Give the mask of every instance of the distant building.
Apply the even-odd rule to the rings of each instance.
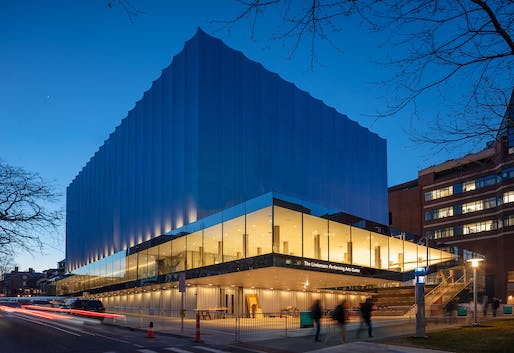
[[[1,283],[0,288],[3,296],[27,296],[40,295],[41,293],[40,289],[37,284],[38,280],[44,276],[43,273],[36,272],[30,267],[28,271],[22,272],[19,271],[18,267],[15,267],[15,269],[9,273],[4,274]]]
[[[37,282],[37,286],[39,289],[42,296],[56,296],[56,289],[55,282],[63,278],[65,274],[65,259],[57,263],[57,269],[52,269],[44,270],[43,275]]]
[[[510,302],[514,302],[514,124],[514,92],[502,122],[496,141],[489,144],[485,150],[418,171],[418,179],[389,188],[390,225],[435,240],[438,244],[458,245],[487,256],[484,264],[486,268],[485,289],[489,297],[497,297]]]

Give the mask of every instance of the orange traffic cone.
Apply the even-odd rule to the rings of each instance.
[[[147,337],[150,338],[155,338],[153,327],[153,322],[150,322],[148,331],[147,332]]]

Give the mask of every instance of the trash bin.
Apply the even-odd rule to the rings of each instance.
[[[513,312],[513,306],[511,305],[504,305],[503,308],[503,314],[512,314]]]
[[[464,305],[460,305],[458,306],[457,315],[460,316],[467,316],[467,307],[463,306]]]
[[[313,327],[313,320],[310,312],[300,312],[300,328],[304,328]]]

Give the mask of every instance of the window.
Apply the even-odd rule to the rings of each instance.
[[[478,200],[463,204],[462,207],[462,211],[463,213],[467,213],[474,212],[487,209],[492,208],[497,206],[497,201],[496,197],[492,197],[484,200]]]
[[[514,226],[514,215],[508,215],[503,218],[503,225],[504,227],[509,226]]]
[[[448,217],[453,216],[453,207],[446,207],[444,208],[443,208],[436,210],[433,211],[433,218],[436,219]]]
[[[464,235],[468,234],[472,234],[482,232],[488,231],[496,229],[496,222],[492,220],[489,220],[485,221],[467,224],[463,226],[463,233]]]
[[[471,191],[476,189],[476,185],[475,180],[470,180],[472,181],[467,181],[463,183],[463,190],[464,192]]]
[[[503,203],[507,203],[514,202],[514,191],[510,191],[503,194]]]
[[[480,211],[483,209],[483,205],[481,200],[477,200],[479,201],[473,201],[466,203],[462,205],[462,213],[468,213],[473,212]]]
[[[483,200],[483,209],[493,208],[497,206],[497,201],[496,197],[493,197]]]
[[[453,216],[455,214],[459,214],[458,212],[454,214],[455,206],[449,206],[451,207],[447,207],[439,209],[432,210],[425,213],[425,220],[430,220],[442,218],[449,217]]]
[[[514,283],[514,271],[508,271],[507,274],[507,281],[511,283]]]
[[[491,186],[496,184],[497,183],[497,179],[496,175],[490,175],[492,176],[487,176],[476,180],[476,186],[477,188],[481,188]]]
[[[505,180],[505,179],[509,179],[514,177],[514,168],[510,168],[505,170],[501,172],[501,178]]]
[[[452,227],[447,227],[447,228],[432,230],[434,231],[427,231],[426,235],[430,238],[433,239],[438,239],[442,238],[453,237],[454,235],[454,228]]]
[[[425,193],[425,201],[435,200],[440,198],[449,196],[453,194],[453,186],[449,186],[442,188],[431,191]]]

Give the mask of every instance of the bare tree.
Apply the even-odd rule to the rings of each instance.
[[[7,257],[17,253],[21,250],[32,252],[36,250],[43,250],[44,246],[42,235],[56,230],[62,219],[63,210],[52,210],[51,205],[59,200],[60,195],[52,184],[46,181],[37,174],[29,172],[21,168],[12,166],[0,161],[0,257]]]
[[[134,23],[137,18],[142,15],[146,13],[145,12],[140,10],[136,7],[134,6],[130,0],[106,0],[106,7],[110,9],[117,7],[119,7],[124,11],[128,18],[131,23]]]
[[[472,139],[483,141],[485,135],[490,139],[496,137],[499,123],[504,114],[514,81],[513,67],[514,63],[514,0],[442,0],[438,1],[384,0],[312,0],[308,1],[272,0],[239,0],[243,10],[235,18],[219,22],[229,28],[242,20],[249,20],[253,35],[260,16],[265,16],[266,11],[281,11],[282,22],[272,37],[283,41],[290,49],[290,55],[294,56],[302,42],[307,42],[310,48],[311,66],[317,62],[316,44],[318,40],[327,41],[337,48],[344,48],[344,43],[333,42],[333,34],[342,31],[354,31],[351,19],[357,18],[362,28],[372,31],[388,31],[390,38],[387,44],[391,47],[391,58],[381,63],[395,66],[394,76],[379,83],[386,89],[386,104],[384,110],[378,113],[378,117],[387,117],[411,107],[416,116],[418,99],[429,92],[439,94],[446,100],[447,113],[452,119],[441,114],[441,119],[435,119],[432,132],[414,133],[419,141],[441,144],[453,144]],[[458,97],[448,92],[462,92]]]
[[[2,279],[4,274],[8,273],[14,269],[17,266],[15,262],[14,257],[10,254],[3,254],[0,258],[0,280]]]

